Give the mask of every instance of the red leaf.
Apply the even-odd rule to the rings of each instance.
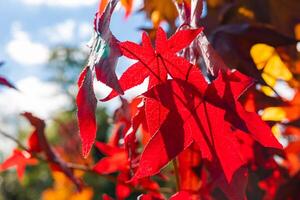
[[[13,154],[3,162],[0,166],[0,171],[3,171],[15,166],[16,166],[18,177],[21,182],[22,179],[25,171],[26,165],[35,165],[39,162],[36,159],[32,158],[30,158],[30,155],[26,154],[26,152],[15,149],[13,152]]]
[[[202,164],[203,160],[201,158],[201,152],[197,145],[194,142],[193,144],[179,155],[177,160],[178,162],[178,169],[180,177],[180,190],[184,190],[189,191],[196,197],[201,194],[197,193],[201,187],[202,184],[204,184],[202,179],[201,181],[201,177],[203,178],[201,171]]]
[[[31,113],[27,112],[26,112],[22,114],[22,115],[27,118],[27,119],[30,123],[35,129],[31,134],[29,137],[27,142],[28,142],[29,151],[32,152],[41,152],[43,149],[40,143],[39,139],[38,132],[40,132],[44,133],[45,126],[45,122],[43,120],[36,117]]]
[[[182,199],[186,200],[190,200],[192,199],[189,193],[185,191],[181,191],[179,192],[178,192],[170,197],[170,200],[184,200]]]
[[[120,43],[120,47],[123,55],[130,58],[139,61],[128,68],[122,75],[119,82],[124,91],[142,83],[145,78],[149,76],[149,82],[148,89],[159,83],[167,79],[167,74],[171,75],[172,77],[184,79],[187,74],[189,70],[191,65],[188,61],[183,58],[176,55],[176,53],[184,48],[189,45],[202,30],[203,29],[185,30],[176,32],[168,41],[166,34],[162,28],[159,28],[157,32],[157,37],[155,43],[157,48],[153,49],[151,45],[150,38],[144,32],[142,40],[142,45],[139,45],[132,42],[124,42]],[[118,95],[117,93],[113,91],[109,96],[102,100],[106,101]]]
[[[205,81],[199,84],[199,80],[190,80],[194,77],[195,70],[192,70],[191,77],[189,77],[189,82],[194,83],[198,83],[198,85],[192,85],[184,81],[175,79],[156,86],[145,93],[146,97],[154,98],[164,106],[169,109],[169,113],[167,117],[163,122],[158,130],[146,146],[142,154],[139,167],[133,179],[154,175],[159,172],[160,169],[181,152],[190,145],[192,141],[196,141],[201,149],[202,157],[220,164],[223,171],[228,182],[230,182],[233,175],[246,161],[242,156],[239,148],[239,144],[233,131],[233,127],[239,129],[245,133],[250,135],[264,146],[276,148],[281,148],[281,146],[272,134],[271,129],[254,113],[247,113],[237,100],[240,95],[248,86],[250,82],[248,79],[244,79],[242,75],[234,73],[224,73],[217,78],[212,84],[205,86]]]
[[[102,197],[103,200],[113,200],[113,198],[106,194],[103,194]]]
[[[32,152],[40,152],[42,151],[42,147],[40,145],[38,135],[37,130],[34,130],[28,139],[28,143],[29,151]]]
[[[146,146],[141,156],[139,167],[133,179],[139,178],[152,175],[158,173],[161,168],[177,155],[191,144],[193,140],[194,125],[187,119],[191,118],[190,113],[183,105],[182,107],[183,102],[190,102],[190,106],[199,104],[202,100],[198,97],[192,96],[194,90],[189,87],[191,85],[184,84],[174,81],[169,81],[164,84],[158,85],[145,94],[147,96],[158,97],[165,107],[172,108],[167,115],[166,118],[160,126],[159,130],[155,133]],[[154,118],[159,116],[155,115]],[[186,90],[186,93],[182,92]],[[181,109],[180,111],[176,109]]]
[[[229,198],[231,200],[246,200],[246,196],[245,193],[248,181],[248,173],[247,168],[243,167],[239,168],[235,173],[233,176],[231,181],[229,183],[223,173],[219,168],[218,170],[215,164],[211,164],[215,166],[211,166],[210,168],[212,171],[212,181],[215,186],[220,188]]]
[[[94,93],[93,86],[93,78],[92,73],[89,67],[86,67],[82,72],[79,78],[78,83],[79,90],[77,96],[76,101],[78,109],[77,115],[79,124],[80,134],[82,142],[82,153],[84,157],[87,157],[90,151],[96,137],[96,133],[97,129],[95,113],[97,104],[97,100]]]
[[[151,194],[143,194],[139,196],[138,199],[141,200],[161,200],[164,198],[160,198],[155,196]]]
[[[126,184],[118,183],[116,186],[116,195],[118,198],[119,199],[124,199],[128,198],[131,192],[131,191],[130,187]]]
[[[93,170],[98,173],[101,174],[109,174],[114,172],[121,171],[128,169],[128,161],[127,154],[124,149],[122,149],[115,147],[110,146],[100,142],[96,142],[96,147],[103,153],[108,155],[108,157],[103,158],[94,166]]]

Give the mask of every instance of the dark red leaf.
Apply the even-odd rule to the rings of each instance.
[[[0,77],[0,85],[2,85],[6,86],[10,88],[16,89],[16,87],[12,84],[5,78],[1,76]]]
[[[109,28],[111,17],[114,10],[119,0],[110,0],[106,6],[104,12],[100,15],[96,14],[94,22],[94,26],[95,34],[90,56],[90,64],[89,62],[90,67],[95,67],[96,76],[97,80],[98,80],[112,88],[119,93],[124,94],[119,84],[117,77],[115,73],[115,69],[117,64],[117,61],[121,54],[118,43],[120,42],[112,34]]]

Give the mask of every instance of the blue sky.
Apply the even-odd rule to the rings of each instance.
[[[99,0],[0,0],[0,11],[1,15],[0,24],[0,61],[5,61],[5,65],[0,68],[0,74],[5,76],[20,89],[20,92],[0,87],[0,123],[1,129],[7,131],[8,133],[15,134],[19,125],[20,118],[19,114],[25,111],[29,111],[42,118],[47,120],[51,118],[56,112],[66,108],[69,101],[66,95],[61,92],[60,86],[55,83],[45,81],[48,73],[46,65],[49,54],[52,48],[60,44],[79,46],[88,51],[86,44],[90,40],[93,29],[93,21],[94,15],[98,7]],[[149,21],[147,23],[144,14],[140,13],[133,14],[127,19],[124,18],[124,11],[119,4],[112,18],[111,26],[111,30],[120,41],[128,40],[139,42],[141,36],[141,32],[137,31],[138,27],[151,25]],[[95,87],[96,93],[102,97],[110,90],[101,84],[97,83]],[[0,145],[0,151],[9,152],[13,144],[1,138],[4,145]],[[119,64],[122,70],[117,71],[119,75],[130,63],[124,59],[120,59]],[[109,106],[111,112],[118,104],[118,99],[108,104],[98,103],[102,106]],[[135,0],[134,10],[140,9],[142,0]]]
[[[50,118],[54,111],[60,109],[66,102],[64,95],[59,93],[59,86],[53,83],[45,82],[47,75],[47,70],[46,65],[49,54],[52,48],[60,44],[79,46],[88,52],[87,42],[91,39],[93,28],[93,21],[94,15],[98,7],[99,0],[0,0],[0,12],[2,16],[0,20],[0,47],[0,60],[5,61],[5,65],[0,70],[0,74],[4,75],[21,89],[21,94],[10,90],[1,88],[0,109],[4,115],[13,116],[18,113],[24,111],[30,111],[41,117]],[[129,40],[139,42],[141,34],[137,27],[151,25],[149,21],[147,22],[143,13],[135,13],[125,20],[124,10],[119,4],[111,20],[111,30],[120,41]],[[130,63],[124,59],[120,59],[118,74]],[[135,0],[134,10],[141,8],[141,0]],[[109,90],[100,84],[100,93],[105,94]],[[7,107],[7,102],[10,102],[11,106]],[[3,115],[0,118],[0,122]]]
[[[6,64],[0,73],[6,73],[14,82],[29,75],[40,75],[43,70],[41,66],[45,63],[47,50],[54,46],[59,44],[78,45],[82,45],[88,41],[90,37],[92,29],[92,21],[98,5],[98,0],[8,0],[0,0],[0,11],[2,16],[0,22],[1,26],[0,33],[1,37],[0,42],[1,47],[0,52],[0,59],[5,60]],[[139,33],[135,30],[145,22],[143,14],[137,14],[131,15],[128,19],[124,20],[124,10],[120,7],[113,16],[111,27],[114,34],[121,40],[128,40],[139,41]],[[31,54],[22,47],[35,44],[40,46],[34,46],[33,51],[38,50],[40,57],[30,58]],[[25,51],[28,55],[25,59],[21,59]],[[9,47],[17,47],[10,51]],[[20,55],[11,55],[14,54],[20,53]]]

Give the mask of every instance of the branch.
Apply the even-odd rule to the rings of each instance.
[[[13,141],[22,149],[28,152],[30,151],[17,139],[1,130],[0,129],[0,134],[9,139]]]

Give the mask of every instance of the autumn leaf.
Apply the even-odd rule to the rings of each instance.
[[[73,171],[67,164],[57,153],[50,145],[45,135],[45,124],[44,120],[41,119],[28,112],[26,112],[22,114],[22,115],[27,118],[27,119],[30,123],[35,129],[29,138],[28,143],[29,148],[28,150],[30,154],[34,155],[34,153],[44,153],[46,157],[48,163],[53,171],[59,171],[64,173],[76,186],[78,190],[80,190],[82,186],[81,182],[74,176]]]
[[[123,149],[107,145],[107,144],[99,142],[96,142],[96,146],[99,151],[108,156],[108,157],[103,158],[94,166],[93,170],[98,173],[103,174],[109,174],[114,172],[121,171],[128,169],[128,160],[126,151]]]
[[[100,0],[100,2],[98,8],[98,13],[97,11],[98,15],[101,15],[103,12],[109,1],[110,0]]]
[[[95,111],[96,113],[97,100],[94,93],[93,86],[93,77],[92,72],[89,67],[86,67],[81,74],[78,81],[78,86],[79,90],[77,96],[76,101],[78,109],[77,115],[79,124],[80,134],[82,142],[82,153],[84,157],[87,157],[90,151],[96,137],[96,133],[97,129]]]
[[[39,162],[34,158],[31,158],[29,154],[25,151],[21,151],[21,150],[16,149],[12,152],[14,153],[2,163],[0,165],[0,171],[3,171],[8,169],[12,167],[16,167],[19,180],[20,182],[22,179],[27,165],[35,165]]]
[[[123,92],[119,85],[117,77],[115,73],[116,64],[118,59],[121,55],[120,49],[118,44],[119,42],[111,32],[109,28],[112,14],[119,0],[110,0],[107,4],[104,11],[101,15],[96,14],[94,21],[94,30],[95,32],[92,41],[91,49],[88,66],[95,70],[97,80],[107,85],[117,91],[118,93],[123,94]]]
[[[143,9],[146,13],[148,18],[151,19],[152,22],[154,27],[158,27],[162,21],[166,21],[172,25],[174,26],[175,20],[177,18],[178,14],[176,9],[172,1],[173,0],[163,0],[165,1],[157,0],[144,0],[144,5]]]
[[[127,17],[131,14],[132,10],[132,8],[134,0],[120,0],[122,6],[124,7],[125,11],[125,17]],[[109,0],[101,0],[98,8],[98,15],[101,15],[105,9],[106,5],[107,6],[109,2]]]
[[[292,74],[285,63],[282,60],[277,52],[274,47],[264,44],[259,44],[261,43],[257,44],[256,44],[251,47],[250,52],[252,58],[257,68],[261,71],[261,75],[264,80],[267,84],[273,88],[278,80],[289,81],[293,78]],[[274,91],[268,87],[264,86],[262,86],[261,90],[266,94],[269,96],[274,96]]]
[[[180,200],[184,199],[186,200],[190,200],[192,199],[190,194],[188,192],[184,191],[179,191],[181,192],[178,192],[170,197],[170,200]]]
[[[182,30],[175,33],[171,38],[167,39],[166,34],[162,28],[159,28],[157,32],[157,37],[155,43],[155,49],[152,47],[150,39],[145,32],[143,33],[142,40],[142,46],[128,41],[120,43],[120,47],[123,54],[127,57],[138,61],[127,69],[120,78],[119,82],[123,90],[125,91],[140,84],[149,76],[149,82],[148,89],[159,83],[167,79],[167,74],[168,74],[175,78],[185,78],[186,75],[190,68],[191,64],[183,58],[176,55],[176,53],[189,45],[203,29]],[[107,101],[117,96],[119,94],[115,91],[113,91],[105,98],[101,101]]]
[[[180,153],[177,159],[178,163],[178,169],[180,177],[180,190],[189,191],[191,192],[193,197],[197,198],[199,194],[197,193],[200,189],[203,184],[202,180],[203,176],[200,175],[201,171],[203,165],[201,157],[201,152],[197,145],[194,142],[192,145],[187,148],[187,149]]]
[[[93,197],[94,192],[91,187],[83,187],[81,191],[79,191],[75,190],[72,184],[72,183],[65,174],[57,171],[53,171],[52,174],[54,180],[53,187],[51,188],[47,188],[47,189],[43,191],[41,200],[49,200],[53,199],[62,200],[70,200],[68,199],[75,200],[91,200]],[[82,177],[83,173],[82,172],[76,171],[76,177],[78,178]]]
[[[125,9],[125,13],[126,11],[125,16],[126,17],[127,17],[131,14],[132,10],[132,8],[134,0],[121,0],[121,3]]]
[[[29,149],[28,150],[33,153],[37,153],[42,151],[43,149],[40,143],[39,136],[38,137],[39,132],[45,133],[44,132],[45,126],[45,122],[42,120],[32,115],[32,113],[26,112],[21,115],[25,117],[27,117],[26,118],[34,128],[34,129],[29,137],[27,141]]]
[[[162,28],[159,28],[157,32],[157,37],[155,43],[155,48],[154,50],[151,44],[150,39],[144,32],[142,39],[142,46],[131,42],[122,42],[120,45],[123,55],[138,61],[127,69],[122,75],[119,81],[122,88],[125,91],[143,82],[145,78],[149,77],[149,81],[148,88],[150,88],[161,82],[166,80],[168,74],[174,78],[180,78],[184,79],[190,69],[191,65],[188,61],[183,58],[176,55],[177,52],[189,45],[202,30],[203,29],[184,30],[176,32],[173,36],[168,39]],[[166,115],[163,108],[156,102],[150,99],[146,99],[145,105],[148,130],[150,135],[154,134],[159,127],[159,125]],[[119,93],[113,91],[102,101],[106,101],[116,96]]]
[[[237,25],[226,25],[218,27],[211,35],[211,42],[213,46],[223,59],[225,63],[229,68],[238,70],[244,74],[249,76],[253,78],[263,85],[268,85],[262,77],[261,74],[261,70],[257,69],[250,55],[251,47],[255,44],[260,43],[264,43],[275,47],[294,44],[298,41],[294,39],[281,34],[273,28],[266,26],[258,24],[239,24]]]
[[[185,149],[195,140],[201,149],[202,157],[211,161],[217,159],[220,164],[228,182],[230,182],[234,172],[246,163],[239,152],[238,144],[231,127],[238,128],[246,134],[251,134],[253,138],[266,147],[281,148],[281,146],[274,137],[269,127],[254,113],[246,113],[237,100],[241,93],[248,87],[249,83],[243,76],[237,73],[219,75],[218,79],[208,86],[204,81],[197,88],[186,82],[174,79],[154,87],[144,94],[147,97],[153,98],[162,103],[163,106],[169,109],[169,113],[158,131],[150,140],[146,146],[141,156],[139,168],[135,174],[134,179],[155,174],[172,159]],[[172,136],[172,140],[168,139]]]

